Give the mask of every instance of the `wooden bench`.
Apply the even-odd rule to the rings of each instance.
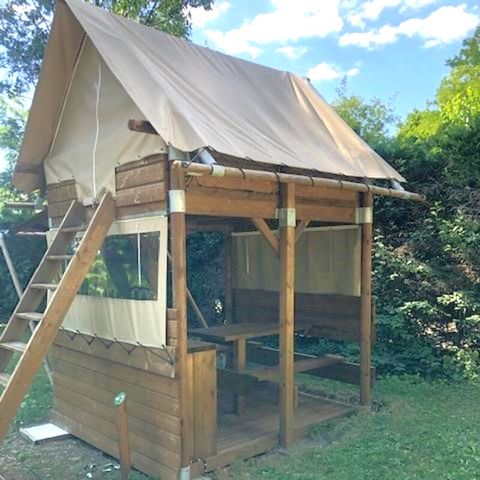
[[[218,369],[218,380],[220,389],[230,389],[235,392],[235,408],[238,414],[244,413],[246,394],[255,388],[258,382],[271,382],[276,383],[280,382],[280,369],[278,365],[266,367],[251,368],[247,367],[247,339],[256,338],[264,336],[276,335],[280,332],[278,323],[256,323],[247,322],[243,323],[191,330],[189,333],[202,338],[223,343],[232,342],[234,351],[233,364],[233,369]],[[294,362],[294,369],[296,373],[317,369],[344,362],[345,358],[334,355],[326,355],[322,357],[310,357]],[[307,330],[309,325],[298,324],[296,330]]]
[[[330,355],[328,354],[321,357],[315,357],[294,361],[294,369],[295,373],[308,372],[308,371],[326,367],[332,365],[345,362],[345,358],[337,355]],[[269,381],[276,382],[280,381],[280,371],[279,366],[270,366],[272,367],[254,368],[247,368],[242,372],[253,376],[262,381]]]

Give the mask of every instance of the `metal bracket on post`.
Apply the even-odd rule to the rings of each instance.
[[[279,208],[278,213],[279,227],[295,227],[296,225],[296,209],[294,208]]]
[[[186,211],[185,190],[169,190],[169,213],[185,213]]]
[[[190,466],[186,466],[188,467],[184,467],[180,468],[178,476],[178,480],[190,480],[191,476],[190,475]]]
[[[372,207],[359,207],[355,209],[355,223],[358,224],[368,224],[373,222],[373,211]]]

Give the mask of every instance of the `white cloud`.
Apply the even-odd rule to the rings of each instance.
[[[201,7],[191,8],[189,12],[190,12],[191,20],[194,26],[202,28],[208,23],[218,19],[221,15],[228,11],[231,7],[231,3],[228,1],[221,1],[214,4],[210,10],[206,10],[205,8]]]
[[[270,0],[274,11],[259,14],[252,19],[245,21],[240,27],[224,32],[217,30],[206,30],[205,34],[218,48],[232,54],[247,53],[254,57],[260,53],[260,46],[276,42],[296,41],[302,38],[323,38],[332,33],[341,31],[343,27],[343,21],[339,12],[339,0],[295,0]]]
[[[308,50],[308,48],[304,46],[296,46],[298,47],[290,46],[286,46],[278,48],[277,47],[276,51],[291,60],[296,60],[302,57]]]
[[[353,67],[345,71],[337,65],[333,63],[322,62],[313,67],[309,69],[306,76],[313,82],[328,81],[336,80],[345,76],[352,77],[357,75],[360,71],[360,64],[358,63]]]
[[[359,8],[353,9],[353,13],[350,13],[346,18],[351,25],[363,28],[365,27],[365,20],[370,21],[377,20],[383,11],[388,8],[399,7],[401,13],[410,9],[415,10],[436,2],[438,0],[370,0],[361,3]]]
[[[480,17],[473,13],[467,12],[464,4],[456,6],[443,6],[438,9],[425,18],[412,18],[401,23],[397,26],[385,25],[379,28],[363,32],[355,32],[347,33],[341,36],[339,42],[339,46],[344,46],[353,45],[365,48],[374,48],[386,44],[394,43],[402,36],[411,37],[418,37],[424,40],[424,47],[431,47],[452,42],[461,39],[480,22]]]

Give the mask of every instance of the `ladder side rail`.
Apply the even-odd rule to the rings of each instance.
[[[115,217],[115,201],[108,192],[102,199],[80,243],[78,248],[63,275],[58,287],[47,306],[42,319],[28,342],[24,352],[21,356],[11,377],[0,399],[0,440],[5,436],[18,408],[29,389],[34,377],[56,336],[65,316],[93,262]]]
[[[76,233],[62,233],[62,228],[80,224],[84,221],[84,207],[74,200],[71,204],[59,227],[55,236],[51,244],[47,249],[43,257],[25,289],[23,294],[16,307],[0,338],[0,343],[12,340],[16,340],[24,334],[28,325],[28,320],[16,318],[17,313],[30,312],[35,312],[45,295],[45,291],[37,289],[30,288],[32,283],[37,283],[40,278],[45,279],[50,274],[50,281],[58,271],[59,263],[45,260],[47,257],[62,250],[65,252]],[[11,355],[6,352],[0,352],[0,370],[5,369],[5,363],[9,361]]]

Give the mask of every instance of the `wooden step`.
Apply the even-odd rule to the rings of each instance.
[[[49,255],[45,258],[48,260],[55,261],[69,260],[74,257],[72,256],[74,255]]]
[[[345,362],[345,358],[340,356],[328,354],[322,357],[314,357],[295,361],[294,368],[295,373],[306,372],[320,368],[323,368],[331,365]],[[279,366],[272,366],[274,367],[260,368],[250,368],[244,369],[242,373],[254,376],[261,381],[278,381],[280,378],[280,370]]]
[[[26,320],[31,321],[41,321],[43,317],[43,313],[33,312],[20,312],[22,313],[17,313],[16,312],[15,317]]]
[[[53,283],[32,283],[34,284],[30,284],[30,288],[45,290],[54,290],[56,289],[58,285]]]
[[[11,376],[8,374],[4,373],[0,373],[0,386],[5,387],[6,387],[9,381]]]
[[[86,225],[79,225],[77,226],[64,227],[60,230],[65,233],[69,233],[73,232],[74,233],[84,231],[86,230]]]
[[[17,341],[8,341],[10,342],[6,342],[0,343],[0,347],[3,348],[13,351],[18,352],[24,352],[26,348],[27,344],[23,342]]]

